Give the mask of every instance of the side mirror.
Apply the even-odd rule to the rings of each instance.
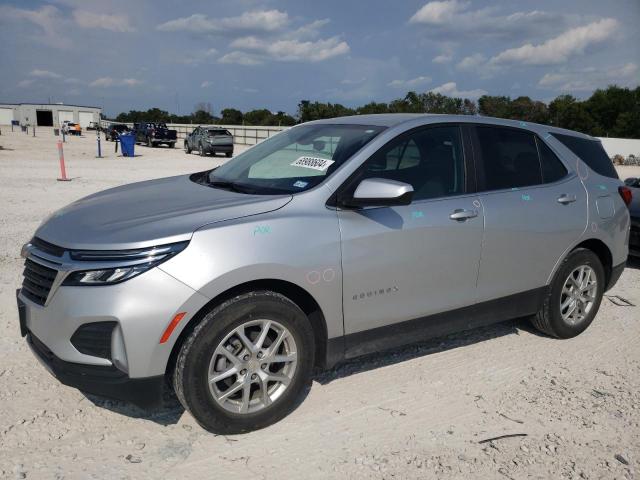
[[[635,177],[629,177],[631,178],[627,178],[624,182],[626,186],[635,187],[640,187],[640,179]]]
[[[347,199],[343,202],[346,206],[355,207],[380,206],[393,206],[408,205],[411,203],[414,191],[412,186],[406,183],[392,180],[377,178],[371,178],[361,181],[354,193],[352,198]]]

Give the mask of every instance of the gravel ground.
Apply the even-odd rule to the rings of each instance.
[[[262,431],[232,437],[216,436],[203,431],[169,394],[160,410],[144,411],[126,404],[83,395],[79,391],[61,385],[40,366],[19,335],[14,293],[21,280],[20,248],[47,214],[78,198],[112,186],[145,179],[204,170],[224,160],[185,154],[182,150],[136,148],[140,156],[131,159],[115,157],[112,143],[103,144],[109,158],[95,159],[95,135],[69,139],[65,145],[68,175],[74,180],[59,183],[56,139],[48,129],[39,129],[36,138],[2,128],[0,158],[0,478],[212,478],[224,475],[261,478],[557,478],[637,478],[640,467],[640,326],[639,306],[618,306],[606,298],[591,328],[575,339],[559,341],[536,334],[524,319],[356,360],[317,376],[305,401],[290,417]],[[640,306],[640,264],[632,263],[610,295],[619,295]],[[621,167],[621,177],[640,175],[640,169]]]

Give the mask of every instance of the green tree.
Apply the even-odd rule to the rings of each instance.
[[[502,118],[508,118],[510,98],[506,96],[495,96],[483,95],[478,100],[478,110],[481,115]]]
[[[221,118],[220,122],[225,125],[242,125],[243,121],[243,115],[241,111],[233,108],[226,108],[221,111],[222,118]]]

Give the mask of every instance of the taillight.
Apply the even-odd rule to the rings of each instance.
[[[618,189],[620,195],[627,206],[630,205],[633,196],[632,191],[629,187],[625,186],[620,186]]]

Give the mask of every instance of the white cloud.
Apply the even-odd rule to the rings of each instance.
[[[218,63],[229,64],[237,64],[247,66],[252,66],[259,65],[263,63],[259,58],[254,55],[239,51],[233,51],[224,55],[218,59]]]
[[[468,71],[475,70],[482,65],[486,63],[487,59],[483,54],[477,53],[476,54],[463,58],[456,66],[456,68],[462,71]]]
[[[623,86],[632,86],[638,83],[638,73],[640,69],[638,65],[632,62],[620,66],[605,68],[601,67],[597,68],[593,67],[585,68],[573,71],[565,71],[545,74],[538,82],[538,87],[553,90],[564,92],[581,91],[592,91],[598,88],[605,87],[609,84],[613,83]]]
[[[341,40],[337,36],[326,39],[314,41],[302,41],[290,39],[286,39],[271,41],[266,41],[253,36],[239,38],[230,43],[230,47],[238,50],[242,50],[256,53],[277,61],[300,61],[319,62],[337,56],[347,54],[350,49],[347,43]]]
[[[527,34],[538,34],[548,32],[566,23],[567,17],[561,14],[545,12],[536,10],[527,12],[517,12],[507,15],[503,15],[498,7],[492,7],[475,10],[470,9],[472,2],[455,0],[440,0],[429,2],[422,6],[409,20],[410,24],[426,27],[424,31],[428,34],[439,37],[448,36],[458,40],[461,34],[472,35],[476,40],[479,36],[492,37],[521,37]]]
[[[62,77],[60,74],[51,71],[40,69],[35,69],[31,71],[29,75],[33,77],[51,79],[58,79]]]
[[[20,88],[25,88],[29,87],[33,84],[35,80],[33,79],[24,79],[19,82],[18,82],[17,86]]]
[[[205,34],[230,32],[237,31],[250,31],[271,32],[279,30],[285,27],[289,22],[288,13],[277,10],[262,10],[258,11],[245,12],[239,16],[220,18],[210,18],[203,14],[194,14],[188,17],[180,18],[166,22],[157,26],[157,29],[163,31],[182,31]]]
[[[426,4],[422,7],[410,18],[409,23],[415,23],[437,25],[446,23],[451,21],[456,13],[462,10],[468,6],[469,2],[459,2],[456,0],[446,0],[442,1],[433,1]]]
[[[133,87],[141,85],[143,82],[140,80],[132,78],[116,79],[109,77],[101,77],[89,83],[90,88],[91,87],[107,88],[112,87]]]
[[[495,64],[511,64],[515,63],[529,65],[538,65],[559,64],[565,62],[572,56],[583,54],[587,47],[606,41],[614,35],[620,25],[615,19],[606,18],[581,27],[573,28],[556,37],[538,45],[526,44],[520,47],[505,50],[492,58],[491,62]]]
[[[451,62],[453,58],[453,56],[449,54],[442,54],[437,56],[432,59],[432,62],[438,64],[443,64]]]
[[[197,66],[207,62],[210,62],[214,57],[218,55],[218,50],[212,47],[203,51],[197,52],[193,54],[188,54],[183,56],[179,56],[175,62],[186,65]]]
[[[428,76],[420,76],[415,78],[407,80],[393,80],[387,85],[396,88],[413,88],[425,85],[431,82],[432,78]]]
[[[482,89],[466,90],[458,90],[456,82],[448,82],[440,86],[430,90],[432,92],[454,97],[462,97],[464,98],[475,99],[479,97],[488,93],[488,92]]]
[[[6,5],[0,5],[0,20],[9,21],[27,21],[39,27],[43,31],[43,36],[39,40],[46,45],[58,48],[68,48],[72,46],[72,43],[68,36],[60,31],[60,26],[63,22],[62,18],[59,14],[59,10],[55,7],[50,5],[46,5],[36,10],[31,10],[18,8]]]
[[[135,29],[130,25],[128,16],[121,14],[103,14],[91,12],[83,10],[73,10],[73,17],[77,25],[83,28],[95,29],[99,28],[115,32],[131,32]]]
[[[323,19],[319,20],[316,20],[301,27],[288,34],[287,38],[295,39],[316,38],[319,34],[319,30],[326,25],[330,23],[330,19]]]
[[[202,88],[207,88],[213,85],[213,82],[206,80],[208,81],[203,81],[200,86]]]

